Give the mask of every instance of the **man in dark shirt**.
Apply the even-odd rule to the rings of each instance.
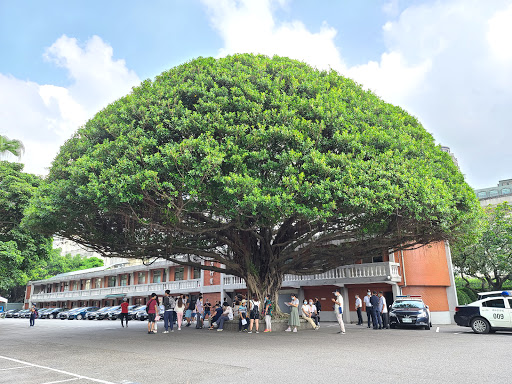
[[[370,299],[372,314],[373,329],[377,329],[382,328],[382,322],[381,320],[378,312],[379,298],[376,291],[373,291],[373,293]],[[379,324],[379,327],[376,325]]]
[[[128,327],[128,308],[129,304],[126,297],[125,299],[124,297],[123,302],[121,305],[121,312],[119,316],[120,320],[121,318],[121,323],[122,327],[124,327],[123,320],[124,319],[126,323],[126,327]]]
[[[318,324],[320,321],[320,313],[322,309],[320,301],[317,296],[315,299],[315,304],[314,304],[317,310],[317,318]]]
[[[223,310],[221,306],[219,305],[214,306],[215,314],[212,318],[210,323],[211,325],[209,329],[211,330],[215,329],[214,328],[213,324],[219,319],[223,312]]]

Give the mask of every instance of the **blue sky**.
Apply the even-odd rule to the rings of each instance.
[[[400,105],[418,118],[439,143],[451,147],[472,187],[493,186],[499,179],[512,178],[511,122],[509,111],[512,99],[512,0],[479,1],[475,0],[418,1],[386,0],[361,1],[347,0],[254,0],[80,1],[0,1],[0,133],[24,141],[27,150],[21,160],[26,164],[26,171],[45,174],[60,145],[81,125],[107,104],[127,93],[144,79],[153,78],[163,71],[198,56],[220,57],[230,53],[249,52],[288,56],[305,61],[319,68],[333,68],[379,94],[384,100]]]

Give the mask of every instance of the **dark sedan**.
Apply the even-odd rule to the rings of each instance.
[[[57,318],[58,314],[64,311],[68,311],[70,309],[66,308],[51,308],[49,309],[40,315],[40,318],[45,319],[43,318],[53,319]]]
[[[96,311],[94,311],[88,312],[86,316],[88,320],[91,320],[98,319],[98,315],[107,312],[112,308],[111,306],[107,306],[99,309]]]
[[[19,309],[14,309],[6,311],[5,316],[7,318],[12,318],[14,314],[19,312],[21,310]]]
[[[96,307],[83,307],[79,309],[69,313],[67,318],[69,319],[67,320],[72,320],[76,319],[77,320],[81,320],[85,319],[88,312],[94,312],[98,310],[100,308]]]
[[[431,326],[430,316],[430,312],[428,308],[424,303],[420,296],[398,296],[391,307],[389,313],[390,328],[403,327],[422,327],[427,330],[429,330]]]

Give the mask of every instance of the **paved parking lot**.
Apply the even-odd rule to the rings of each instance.
[[[442,326],[429,330],[374,330],[348,324],[346,335],[338,335],[336,325],[332,323],[324,324],[318,332],[309,330],[296,333],[274,332],[270,334],[240,334],[236,332],[216,332],[186,328],[179,332],[162,335],[163,326],[159,322],[159,334],[148,336],[145,323],[137,321],[130,322],[130,328],[122,328],[117,321],[37,320],[35,328],[29,328],[27,319],[0,319],[0,383],[35,384],[66,383],[158,384],[173,383],[265,383],[272,382],[355,383],[370,381],[382,383],[474,383],[509,382],[508,371],[512,333],[474,335],[470,329],[453,326]]]

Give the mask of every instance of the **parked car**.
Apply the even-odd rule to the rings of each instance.
[[[503,291],[501,297],[491,296],[463,306],[457,306],[455,310],[454,321],[460,326],[471,327],[474,333],[480,334],[493,333],[497,331],[512,331],[512,297],[508,291]]]
[[[5,316],[7,318],[12,318],[14,314],[20,311],[20,309],[13,309],[6,311]]]
[[[137,318],[137,314],[140,312],[144,312],[145,314],[146,308],[145,304],[132,310],[129,310],[128,314],[128,318],[131,320],[136,320]]]
[[[99,314],[106,312],[112,308],[111,306],[106,306],[108,307],[103,307],[99,309],[96,311],[92,311],[88,312],[86,317],[87,317],[88,320],[93,320],[97,319]]]
[[[402,327],[422,327],[426,330],[430,330],[431,326],[430,312],[428,307],[422,300],[421,296],[411,295],[406,295],[404,296],[397,296],[389,311],[389,322],[391,328]]]
[[[478,300],[487,299],[485,298],[493,297],[512,296],[512,291],[493,291],[489,292],[481,292],[477,294],[478,296]]]
[[[59,319],[63,320],[68,318],[69,314],[70,314],[77,310],[79,310],[83,307],[76,307],[66,311],[60,312],[58,316]]]
[[[93,312],[98,310],[100,308],[96,307],[83,307],[71,312],[67,315],[68,320],[74,320],[74,319],[78,320],[82,320],[86,318],[86,314],[89,312]]]
[[[117,310],[121,308],[120,306],[113,306],[107,311],[101,314],[101,319],[99,316],[98,319],[100,320],[105,319],[109,319],[110,321],[110,312],[116,311]]]
[[[70,309],[66,308],[50,308],[42,314],[41,313],[40,318],[49,318],[53,319],[57,318],[58,314],[64,311],[68,311]]]
[[[144,321],[148,319],[148,315],[145,309],[145,307],[143,311],[137,312],[137,319],[141,321]],[[165,310],[163,305],[160,305],[159,307],[159,311],[160,319],[163,320]]]
[[[27,309],[22,309],[24,310],[21,310],[13,314],[13,318],[24,318],[25,314],[29,313],[31,311]]]
[[[118,319],[121,312],[121,307],[118,308],[118,309],[111,311],[109,311],[109,320],[114,320]],[[141,306],[139,305],[132,305],[128,307],[128,313],[130,313],[130,310],[133,310]],[[130,319],[130,316],[129,317]]]

